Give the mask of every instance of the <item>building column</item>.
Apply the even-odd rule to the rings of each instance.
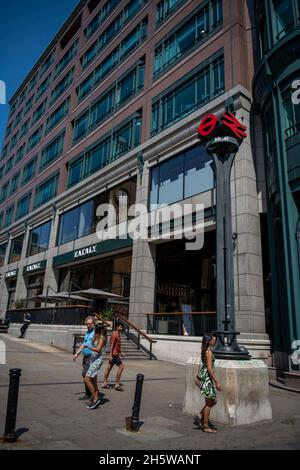
[[[1,267],[2,274],[0,284],[0,316],[1,318],[5,318],[7,306],[8,298],[9,297],[8,292],[7,286],[5,278],[5,274],[8,270],[7,266],[8,266],[10,250],[11,248],[12,237],[10,236],[7,242],[6,254],[5,255],[4,264],[2,268]]]
[[[129,319],[142,330],[147,330],[147,314],[154,312],[155,290],[155,264],[156,246],[144,240],[135,240],[133,244],[132,257],[131,283],[130,292]],[[144,165],[142,181],[139,174],[137,180],[136,203],[144,204],[147,208],[148,197],[149,171],[146,164]]]
[[[19,269],[17,282],[16,289],[15,300],[20,299],[27,299],[27,287],[23,273],[24,266],[25,267],[28,263],[26,256],[30,230],[26,230],[24,234],[24,238],[23,243],[21,257],[19,262],[18,263],[18,269]]]
[[[250,103],[243,103],[246,105],[238,111],[236,116],[248,129],[248,134],[236,156],[231,176],[232,217],[233,231],[237,233],[236,246],[234,252],[234,277],[235,299],[236,329],[242,333],[241,338],[254,339],[267,339],[265,332],[264,294],[263,289],[262,255],[258,196],[257,191],[257,182],[255,170],[255,163],[253,153],[253,147],[250,142]]]
[[[43,292],[43,296],[54,294],[58,291],[58,280],[55,273],[52,263],[53,262],[53,258],[57,253],[56,243],[59,220],[59,216],[56,212],[52,220],[51,237],[50,235],[49,247],[46,253],[47,264],[45,274]]]

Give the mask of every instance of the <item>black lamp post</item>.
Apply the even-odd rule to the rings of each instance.
[[[212,167],[214,171],[216,180],[216,277],[217,329],[215,333],[217,337],[217,342],[214,348],[214,354],[216,358],[225,359],[251,359],[248,350],[244,347],[239,345],[236,338],[239,333],[235,329],[234,281],[233,258],[233,241],[231,209],[230,177],[233,161],[245,135],[245,126],[241,125],[232,114],[227,113],[219,120],[213,115],[207,116],[202,122],[198,130],[202,142],[206,144],[206,152],[213,157]]]

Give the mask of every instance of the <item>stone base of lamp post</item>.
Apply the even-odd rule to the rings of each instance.
[[[221,385],[222,391],[217,393],[217,405],[212,409],[210,417],[212,421],[231,426],[238,426],[272,419],[272,411],[269,398],[268,369],[267,365],[261,360],[254,359],[248,360],[231,360],[217,359],[215,363],[215,373]],[[184,414],[197,415],[204,405],[205,401],[200,394],[200,390],[195,384],[195,380],[201,361],[199,357],[192,357],[187,361],[186,368],[186,388],[183,409]]]

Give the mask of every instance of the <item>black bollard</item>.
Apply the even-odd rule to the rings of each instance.
[[[144,376],[143,374],[138,374],[136,378],[136,385],[134,401],[132,409],[132,414],[131,418],[126,418],[126,426],[127,430],[134,432],[138,431],[140,426],[139,417],[141,401],[142,391],[143,386]]]
[[[13,442],[17,440],[17,436],[15,431],[16,423],[17,408],[19,387],[19,383],[22,370],[17,368],[15,369],[10,369],[10,378],[8,396],[7,409],[6,418],[5,433],[3,437],[5,441]]]

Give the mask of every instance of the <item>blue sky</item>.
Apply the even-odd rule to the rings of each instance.
[[[0,0],[1,25],[0,30],[0,79],[6,83],[7,103],[53,38],[69,15],[80,1],[78,0]],[[0,151],[2,148],[3,139],[9,110],[9,105],[0,105]]]

